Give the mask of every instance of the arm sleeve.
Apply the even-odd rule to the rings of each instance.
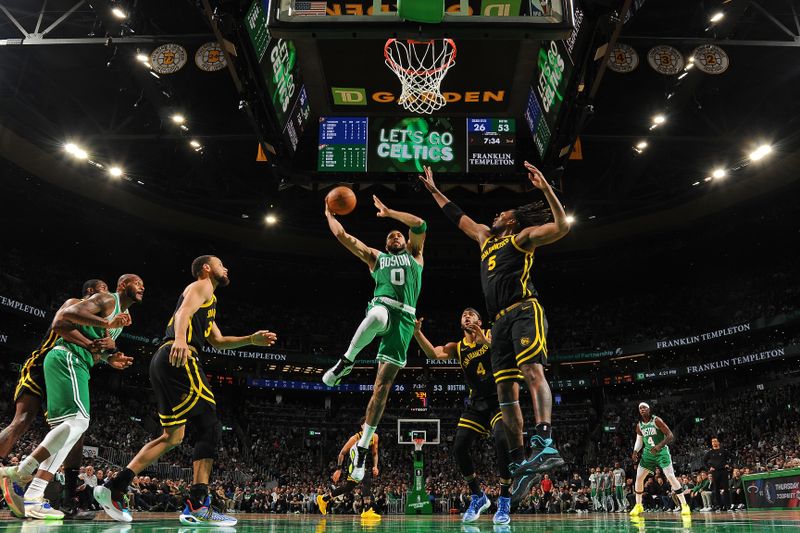
[[[643,447],[643,440],[642,436],[637,434],[636,442],[635,443],[634,448],[634,452],[639,452]]]

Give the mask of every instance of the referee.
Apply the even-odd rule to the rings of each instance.
[[[730,500],[728,492],[729,484],[729,471],[732,457],[729,451],[722,448],[718,437],[711,438],[711,450],[707,451],[703,459],[704,464],[708,467],[711,478],[712,501],[714,506],[719,510],[727,510],[730,505]]]

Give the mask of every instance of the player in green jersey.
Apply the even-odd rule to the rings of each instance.
[[[88,428],[90,418],[89,375],[91,368],[100,360],[127,367],[132,360],[118,352],[113,342],[120,334],[123,328],[132,322],[127,309],[135,303],[141,302],[144,291],[144,283],[139,276],[132,274],[120,276],[116,293],[99,293],[87,300],[81,301],[63,310],[63,319],[54,324],[54,330],[75,329],[89,341],[105,338],[110,339],[103,353],[96,354],[84,346],[61,338],[47,354],[44,363],[44,372],[47,395],[47,421],[53,428],[44,438],[39,446],[15,468],[5,470],[0,475],[19,480],[38,471],[24,495],[25,517],[43,519],[63,519],[65,514],[52,508],[44,497],[44,490],[64,461],[72,448]]]
[[[407,351],[414,332],[416,313],[415,307],[420,292],[423,263],[423,250],[427,227],[425,221],[415,215],[389,209],[376,196],[372,196],[378,217],[397,220],[410,228],[408,240],[399,230],[392,230],[386,238],[385,252],[369,247],[358,239],[348,234],[326,205],[325,213],[330,230],[342,245],[367,265],[375,282],[374,298],[368,304],[366,315],[359,326],[347,350],[338,362],[323,375],[323,382],[329,386],[335,386],[352,371],[356,355],[377,336],[382,336],[377,358],[379,363],[372,396],[367,407],[366,418],[361,437],[355,447],[354,469],[349,476],[358,483],[363,479],[365,472],[364,465],[370,441],[382,416],[387,398],[397,373],[405,366]],[[426,174],[431,173],[430,169],[426,167]]]
[[[648,474],[654,474],[657,466],[661,468],[681,506],[681,515],[686,516],[691,514],[691,510],[686,503],[684,495],[680,492],[681,485],[675,475],[668,446],[674,439],[674,435],[666,424],[660,417],[652,415],[648,404],[643,402],[638,405],[641,421],[636,424],[636,441],[632,458],[634,462],[639,462],[635,483],[635,490],[636,504],[629,514],[633,517],[637,517],[644,511],[642,503],[644,488],[644,482]]]

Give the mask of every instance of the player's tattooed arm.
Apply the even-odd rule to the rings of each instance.
[[[490,228],[485,225],[476,223],[475,221],[465,214],[440,191],[434,182],[432,170],[427,165],[424,169],[424,175],[417,175],[420,180],[431,194],[439,207],[443,209],[448,217],[456,223],[460,230],[472,239],[481,244],[490,236]]]
[[[428,359],[452,359],[457,357],[457,343],[453,342],[450,342],[443,346],[434,346],[421,331],[421,326],[424,318],[420,318],[415,321],[415,327],[413,335],[418,344],[425,354]]]
[[[51,327],[53,331],[62,337],[65,341],[82,347],[93,353],[103,349],[98,343],[87,338],[78,330],[76,324],[64,318],[64,310],[82,301],[76,298],[72,298],[67,300],[55,314]]]
[[[548,203],[555,221],[538,226],[533,226],[523,229],[514,239],[518,246],[532,252],[536,247],[556,242],[565,236],[569,231],[570,227],[567,221],[567,216],[559,200],[543,175],[538,169],[526,161],[525,166],[528,171],[528,177],[534,187],[542,191]]]
[[[389,208],[375,195],[373,195],[373,201],[375,206],[378,211],[377,216],[383,218],[391,218],[397,220],[412,229],[409,234],[408,249],[412,256],[417,257],[422,255],[426,234],[425,220],[415,215],[405,212],[394,210]],[[417,228],[417,232],[412,231]]]
[[[342,225],[328,208],[326,202],[325,207],[325,214],[330,230],[340,243],[353,254],[365,263],[366,263],[370,270],[373,270],[379,254],[378,250],[371,248],[355,237],[347,233]]]
[[[98,293],[86,300],[80,301],[64,309],[60,319],[75,325],[81,325],[99,327],[110,329],[128,326],[131,324],[131,316],[127,313],[121,313],[116,316],[110,321],[103,317],[113,312],[115,304],[115,299],[110,293]]]

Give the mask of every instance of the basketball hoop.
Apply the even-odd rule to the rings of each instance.
[[[455,63],[457,48],[452,39],[435,39],[423,41],[392,39],[387,40],[384,49],[385,63],[398,77],[403,87],[398,103],[408,111],[423,114],[429,114],[443,107],[447,103],[440,88],[444,76]]]
[[[415,438],[413,439],[415,450],[417,452],[421,451],[423,446],[425,442],[425,438]]]

